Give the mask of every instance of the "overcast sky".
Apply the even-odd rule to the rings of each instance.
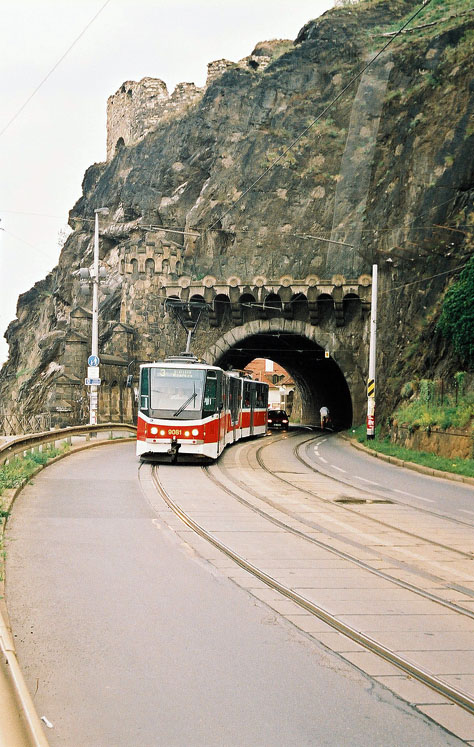
[[[67,227],[68,212],[80,196],[84,172],[91,164],[106,160],[106,105],[108,96],[116,92],[124,80],[138,80],[148,76],[163,79],[170,93],[178,82],[205,83],[208,62],[222,58],[236,61],[250,54],[257,42],[277,38],[294,39],[301,27],[333,5],[332,0],[204,0],[200,1],[164,0],[1,0],[0,101],[0,285],[0,364],[7,359],[8,350],[2,334],[15,315],[18,296],[44,277],[57,264],[60,248],[60,235]]]

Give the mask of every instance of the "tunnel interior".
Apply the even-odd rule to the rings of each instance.
[[[220,356],[215,363],[225,369],[244,369],[254,358],[268,358],[282,366],[293,378],[300,394],[302,405],[302,423],[314,425],[319,423],[319,411],[321,406],[326,405],[330,412],[334,428],[339,429],[348,428],[352,423],[352,403],[348,385],[342,372],[334,359],[325,357],[325,349],[309,339],[297,334],[278,332],[269,332],[250,336],[240,341]]]

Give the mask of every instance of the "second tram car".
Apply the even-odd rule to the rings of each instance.
[[[172,462],[176,462],[179,455],[216,459],[225,447],[244,437],[263,436],[267,430],[268,384],[252,380],[235,371],[225,371],[218,367],[205,364],[193,356],[185,354],[158,362],[140,365],[140,380],[137,428],[137,456],[143,457],[161,454],[170,456]]]

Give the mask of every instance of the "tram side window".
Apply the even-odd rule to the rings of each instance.
[[[203,407],[203,414],[204,416],[216,413],[218,410],[222,402],[221,383],[221,376],[220,372],[214,371],[208,371],[207,373],[204,396]]]
[[[146,368],[141,369],[140,394],[140,409],[147,413],[149,409],[149,370],[150,369]]]
[[[243,390],[243,407],[245,408],[249,408],[251,404],[251,394],[252,386],[250,382],[246,381],[244,381]]]
[[[258,383],[257,386],[257,397],[256,406],[259,408],[266,408],[268,403],[268,388],[262,384]]]
[[[234,424],[238,421],[240,406],[240,394],[241,380],[233,377],[230,380],[230,401],[229,403],[231,415],[231,420]]]

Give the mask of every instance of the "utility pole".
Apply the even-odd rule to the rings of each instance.
[[[98,347],[98,315],[99,309],[98,300],[99,278],[99,214],[108,214],[108,208],[99,208],[95,210],[94,254],[93,263],[93,269],[91,275],[93,290],[92,317],[92,330],[91,353],[88,360],[88,373],[97,373],[97,376],[88,376],[88,381],[98,380],[99,363],[100,363]],[[93,425],[97,424],[98,406],[98,385],[93,383],[90,387],[90,413],[89,424]]]
[[[376,367],[376,337],[377,315],[377,289],[378,267],[375,263],[372,267],[371,309],[370,324],[369,362],[369,369],[367,387],[367,440],[375,439],[375,389]]]

